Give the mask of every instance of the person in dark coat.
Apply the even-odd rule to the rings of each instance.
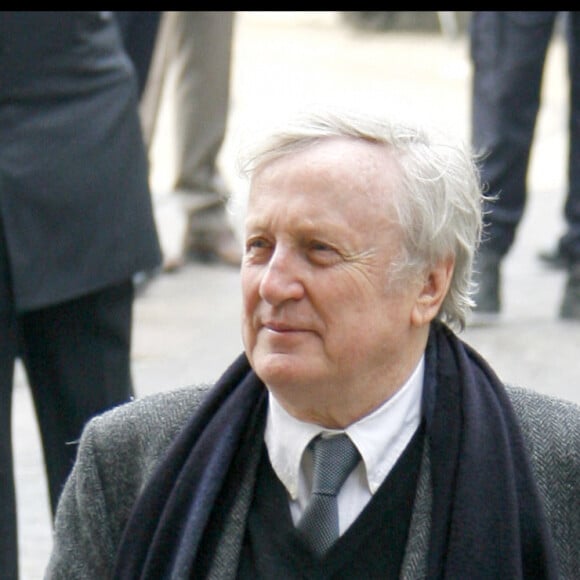
[[[130,399],[133,392],[130,368],[130,359],[134,274],[155,268],[162,262],[148,184],[148,167],[138,115],[138,86],[134,68],[123,47],[120,30],[112,12],[0,12],[0,568],[3,580],[18,576],[15,493],[11,439],[11,407],[15,360],[21,358],[33,396],[42,441],[53,512],[76,455],[75,443],[89,417]]]

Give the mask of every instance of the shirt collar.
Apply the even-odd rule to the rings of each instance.
[[[345,431],[359,450],[364,463],[369,491],[374,494],[386,477],[406,447],[420,422],[422,389],[424,372],[424,356],[421,359],[408,380],[397,392],[371,413],[348,427]],[[320,433],[330,433],[343,432],[324,428],[319,425],[302,421],[292,416],[282,407],[273,394],[269,391],[269,402],[265,438],[271,465],[293,499],[297,498],[300,469],[304,451],[311,440]]]

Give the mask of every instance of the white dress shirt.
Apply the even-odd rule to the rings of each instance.
[[[350,426],[345,430],[333,430],[299,420],[287,413],[270,391],[265,438],[271,464],[275,472],[289,493],[291,514],[295,524],[299,521],[308,501],[311,491],[313,465],[312,452],[307,446],[317,434],[347,433],[360,453],[362,460],[346,480],[338,496],[340,535],[353,523],[390,472],[408,444],[419,425],[421,418],[421,405],[424,368],[423,356],[409,379],[396,393],[371,413]]]

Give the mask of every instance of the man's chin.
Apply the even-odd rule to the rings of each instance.
[[[257,357],[254,361],[254,369],[263,382],[269,385],[275,386],[282,389],[294,387],[304,383],[311,383],[313,366],[305,362],[304,357],[299,357],[295,355],[275,353]]]

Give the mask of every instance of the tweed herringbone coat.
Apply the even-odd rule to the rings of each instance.
[[[80,444],[77,463],[63,493],[56,520],[54,547],[45,580],[89,580],[109,577],[119,542],[132,506],[165,450],[196,408],[203,396],[204,388],[189,388],[152,396],[124,405],[93,420],[85,431]],[[580,406],[520,388],[508,387],[508,393],[520,422],[555,543],[562,578],[573,580],[580,569]],[[430,526],[430,510],[433,491],[429,474],[429,448],[425,449],[401,578],[410,579],[425,578]],[[222,579],[235,577],[239,553],[231,547],[244,532],[243,523],[252,498],[252,488],[242,480],[239,485],[248,487],[232,510],[241,518],[234,518],[223,534],[211,574],[212,578]]]

